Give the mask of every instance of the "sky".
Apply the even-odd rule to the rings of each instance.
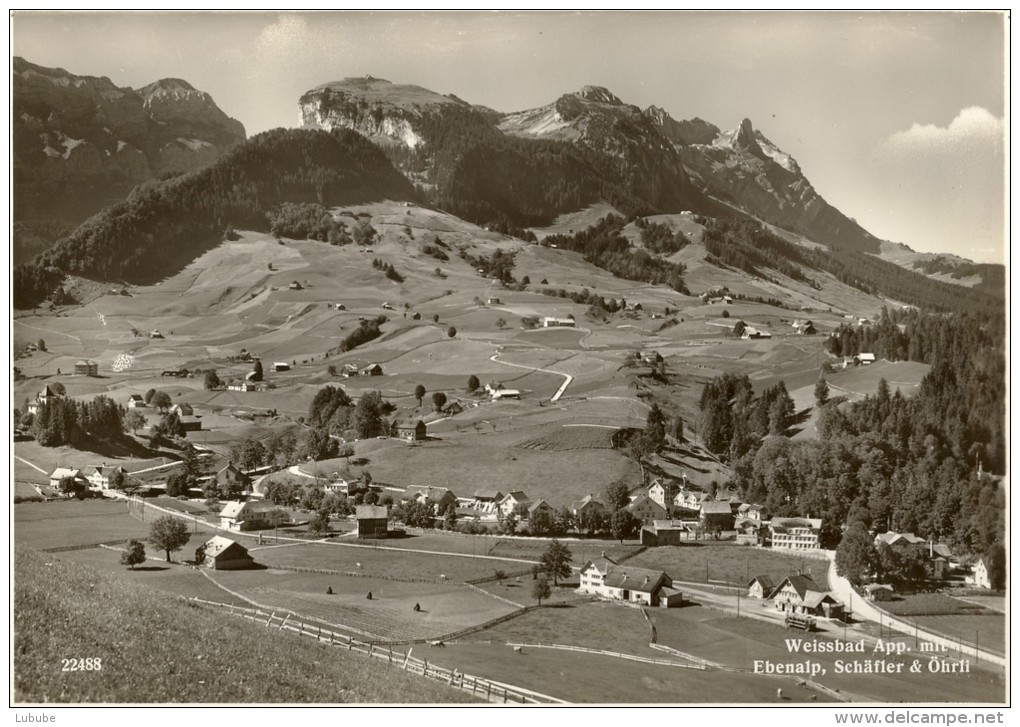
[[[816,190],[829,202],[877,236],[927,252],[950,252],[981,262],[1005,262],[1005,166],[1008,120],[1005,14],[992,12],[765,12],[404,12],[60,13],[13,12],[11,52],[41,66],[61,67],[78,75],[107,76],[117,85],[137,88],[164,77],[182,78],[211,95],[223,111],[242,122],[250,135],[272,128],[298,126],[297,99],[310,88],[346,77],[367,75],[418,85],[506,112],[542,106],[586,84],[605,86],[628,104],[661,106],[677,119],[700,117],[727,131],[748,117],[757,129],[796,159]]]

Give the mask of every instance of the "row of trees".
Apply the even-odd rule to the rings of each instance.
[[[54,398],[39,406],[32,422],[32,431],[39,443],[48,447],[79,444],[87,438],[104,440],[118,437],[125,432],[127,413],[124,408],[105,395],[100,395],[88,402],[80,402],[62,397]]]

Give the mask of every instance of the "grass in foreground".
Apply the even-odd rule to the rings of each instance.
[[[215,703],[403,703],[476,702],[471,696],[364,657],[340,651],[297,636],[267,630],[227,614],[215,613],[143,587],[125,583],[98,571],[19,547],[15,555],[14,626],[14,701],[18,703]],[[101,671],[62,671],[62,658],[102,658]]]

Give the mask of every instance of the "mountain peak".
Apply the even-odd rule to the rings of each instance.
[[[749,118],[744,118],[740,124],[738,129],[734,137],[734,145],[739,148],[742,148],[752,152],[761,151],[757,142],[754,129],[752,123]]]
[[[591,102],[600,103],[611,105],[623,105],[623,102],[606,88],[601,86],[590,85],[586,85],[574,94],[577,97]]]
[[[192,92],[196,90],[192,85],[183,79],[175,78],[165,78],[159,80],[144,87],[140,91],[143,95],[147,95],[157,92]]]

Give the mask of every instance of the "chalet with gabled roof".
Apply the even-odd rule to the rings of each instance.
[[[644,524],[650,524],[656,520],[664,520],[668,519],[668,514],[665,508],[654,501],[644,494],[639,494],[624,508]]]
[[[276,525],[273,514],[277,508],[271,501],[255,500],[251,500],[243,502],[228,502],[220,512],[220,521],[221,527],[231,530],[244,531],[262,528],[267,528]]]
[[[793,575],[785,578],[773,591],[769,597],[774,603],[777,609],[785,612],[807,614],[829,618],[842,618],[844,605],[830,593],[822,590],[820,586],[808,575]]]
[[[251,568],[254,564],[254,559],[248,554],[248,550],[237,542],[222,536],[216,535],[200,547],[199,552],[203,556],[200,564],[214,570],[237,570]]]
[[[504,517],[512,513],[518,516],[519,518],[524,516],[531,504],[531,500],[523,490],[516,490],[508,493],[499,503],[498,507],[500,512]]]
[[[622,601],[639,605],[668,607],[682,605],[683,597],[680,591],[672,587],[672,578],[664,572],[621,565],[604,555],[601,558],[589,561],[581,568],[579,592],[587,593],[609,600]]]

